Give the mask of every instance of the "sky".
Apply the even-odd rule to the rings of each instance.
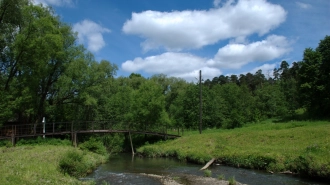
[[[170,77],[179,77],[191,82],[197,81],[201,69],[204,80],[224,75],[254,73],[261,68],[266,77],[271,77],[273,69],[278,68],[283,59],[289,63],[302,60],[304,49],[309,48],[316,48],[318,44],[326,35],[330,35],[330,0],[324,0],[34,0],[34,4],[43,4],[43,6],[51,6],[62,21],[72,26],[73,30],[78,33],[78,43],[84,45],[95,57],[99,61],[105,59],[118,66],[117,76],[128,76],[132,73],[139,73],[146,78],[156,74],[164,74]]]

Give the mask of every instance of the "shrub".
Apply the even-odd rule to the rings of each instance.
[[[71,176],[76,177],[81,177],[85,175],[89,169],[89,167],[83,160],[83,153],[77,150],[72,150],[74,151],[69,151],[64,154],[60,159],[59,163],[60,171]]]
[[[121,152],[123,147],[124,141],[124,137],[118,134],[116,134],[112,135],[108,134],[103,136],[102,135],[101,139],[103,143],[103,144],[107,149],[109,153],[117,153]]]
[[[55,138],[43,138],[39,136],[35,139],[36,138],[31,138],[25,139],[23,138],[18,140],[18,143],[17,141],[16,146],[31,145],[29,146],[44,145],[54,145],[56,146],[71,145],[71,142],[68,140],[63,140]]]
[[[107,153],[107,151],[105,147],[102,142],[95,139],[96,138],[91,137],[88,141],[86,141],[79,146],[80,148],[81,149],[85,151],[91,151],[91,152],[103,155],[106,155]]]

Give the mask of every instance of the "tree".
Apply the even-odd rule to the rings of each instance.
[[[308,113],[314,116],[329,116],[330,107],[329,105],[330,101],[329,84],[328,80],[330,76],[329,72],[330,60],[330,56],[329,52],[330,48],[330,37],[326,36],[323,41],[321,40],[318,47],[314,50],[310,48],[305,49],[304,54],[303,60],[301,63],[301,67],[299,71],[299,91],[301,100],[303,104],[307,109]]]
[[[147,80],[140,85],[140,88],[132,92],[132,108],[133,120],[135,121],[135,125],[133,127],[146,130],[148,129],[157,128],[157,125],[161,125],[160,124],[161,117],[164,112],[165,104],[165,98],[163,94],[163,89],[157,84],[151,80]]]

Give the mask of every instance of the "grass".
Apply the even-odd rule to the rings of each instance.
[[[262,123],[245,125],[244,127],[230,130],[214,129],[204,130],[202,134],[198,134],[198,131],[186,131],[184,136],[180,138],[138,148],[138,153],[150,157],[166,157],[173,156],[179,159],[193,162],[203,164],[210,160],[213,157],[217,158],[219,162],[232,166],[266,170],[277,172],[289,170],[295,173],[303,174],[312,177],[330,177],[330,122],[326,121],[292,121],[284,123],[274,123],[271,119]]]
[[[205,170],[204,171],[204,176],[207,177],[211,177],[212,175],[212,171],[207,169]]]
[[[221,174],[220,175],[219,174],[217,178],[219,179],[217,180],[225,180],[225,175]]]
[[[59,165],[61,159],[66,153],[70,152],[74,152],[83,153],[84,161],[87,161],[89,165],[87,171],[92,169],[89,168],[95,167],[99,164],[106,161],[106,157],[101,155],[90,152],[84,151],[84,152],[74,148],[71,146],[38,145],[36,146],[29,146],[5,147],[0,148],[0,166],[0,181],[2,185],[11,184],[61,184],[93,184],[93,182],[83,182],[65,173],[61,172]]]
[[[228,179],[229,185],[236,185],[236,181],[234,176]]]

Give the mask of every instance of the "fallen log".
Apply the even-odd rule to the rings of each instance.
[[[293,172],[292,172],[288,170],[289,171],[285,171],[279,173],[281,174],[293,174]]]
[[[212,158],[204,167],[199,170],[204,170],[208,168],[215,160],[215,158]]]

